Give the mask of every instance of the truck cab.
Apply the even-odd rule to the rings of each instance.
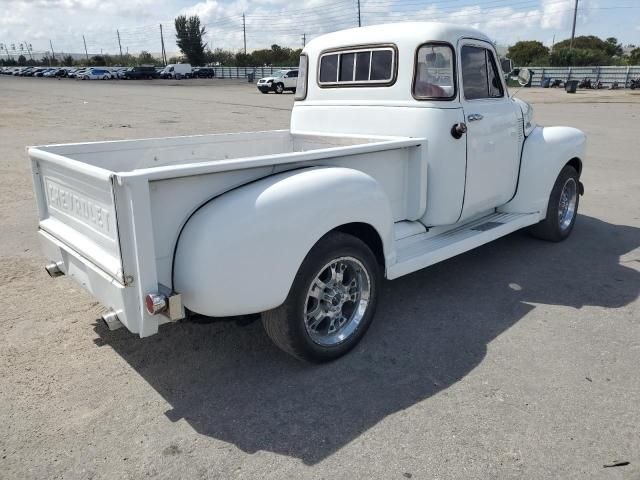
[[[260,313],[266,333],[283,350],[303,360],[319,362],[337,359],[356,345],[373,320],[382,279],[394,280],[524,228],[543,240],[559,242],[571,235],[577,216],[586,143],[584,133],[571,127],[536,126],[531,106],[509,95],[492,41],[475,29],[436,23],[404,23],[353,29],[324,35],[308,43],[300,58],[290,130],[29,147],[38,206],[40,238],[51,276],[70,275],[108,308],[104,318],[111,329],[122,325],[143,337],[157,333],[159,325],[176,321],[192,313],[220,317]]]
[[[311,41],[302,52],[301,74],[291,121],[291,131],[342,132],[353,134],[377,134],[424,137],[428,142],[429,160],[427,179],[427,208],[419,221],[428,227],[453,224],[470,219],[487,210],[500,207],[510,211],[515,204],[520,205],[520,197],[516,198],[526,137],[534,133],[530,146],[538,141],[543,130],[535,131],[532,108],[524,102],[510,97],[493,43],[487,36],[474,29],[438,23],[404,23],[368,27],[332,33]],[[584,145],[584,134],[574,129],[564,129],[567,145]],[[574,159],[577,169],[581,170],[581,162]]]

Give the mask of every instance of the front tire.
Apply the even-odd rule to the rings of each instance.
[[[559,242],[564,240],[569,237],[573,229],[577,215],[579,203],[580,189],[579,175],[575,168],[567,164],[561,171],[555,183],[550,196],[545,220],[544,220],[530,228],[530,233],[534,236],[541,239],[554,242]]]
[[[353,236],[339,232],[329,232],[313,247],[304,260],[295,278],[287,299],[280,307],[263,313],[262,322],[266,333],[280,349],[302,360],[319,363],[334,360],[350,351],[365,334],[372,321],[376,307],[380,281],[380,268],[374,255],[365,243]]]
[[[284,85],[281,83],[277,83],[275,87],[275,93],[278,94],[282,94],[284,91]]]

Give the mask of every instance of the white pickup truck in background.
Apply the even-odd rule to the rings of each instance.
[[[372,322],[382,277],[393,279],[444,260],[527,226],[540,238],[559,242],[571,233],[577,213],[585,148],[585,134],[570,127],[536,127],[529,104],[509,97],[491,39],[473,29],[434,23],[406,23],[361,28],[327,34],[308,43],[302,54],[290,130],[29,147],[39,215],[39,234],[51,276],[70,275],[110,310],[103,318],[112,329],[122,325],[143,337],[156,333],[160,324],[184,318],[189,312],[216,317],[261,313],[266,333],[285,351],[308,361],[327,361],[343,355],[357,343]]]

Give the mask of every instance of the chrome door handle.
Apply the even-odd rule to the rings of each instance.
[[[470,122],[482,120],[484,118],[483,115],[479,114],[470,114],[467,116],[467,120]]]

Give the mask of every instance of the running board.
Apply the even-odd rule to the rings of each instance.
[[[494,213],[435,235],[428,232],[396,241],[396,263],[387,268],[387,278],[394,279],[442,261],[475,248],[520,229],[538,223],[541,216],[537,213],[524,214],[506,213]]]

